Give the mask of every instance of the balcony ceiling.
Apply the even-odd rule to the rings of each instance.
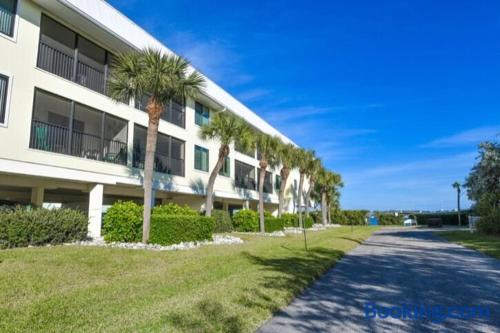
[[[49,0],[31,0],[44,9],[51,15],[62,21],[66,25],[81,34],[105,48],[115,53],[133,50],[133,45],[129,44],[124,40],[107,29],[90,20],[85,14],[77,11],[73,8],[68,7],[63,1]]]

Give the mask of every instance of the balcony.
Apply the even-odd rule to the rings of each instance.
[[[37,63],[37,67],[43,69],[61,77],[79,84],[102,94],[106,94],[106,88],[108,64],[111,62],[111,54],[88,40],[55,21],[45,16],[42,16],[41,31]]]
[[[272,173],[268,171],[266,171],[265,174],[263,190],[264,193],[269,193],[269,194],[273,193],[272,178]],[[261,170],[259,167],[257,170],[257,177],[258,177],[257,185],[259,188],[260,178],[260,174]]]
[[[235,161],[235,187],[242,188],[252,190],[256,190],[255,168],[252,166],[245,163],[239,161]]]
[[[176,125],[180,127],[185,128],[185,100],[177,99],[172,99],[165,108],[161,115],[161,119]],[[145,94],[142,98],[137,98],[135,101],[135,108],[142,111],[146,112],[146,108],[149,100],[149,95]]]
[[[185,174],[185,142],[158,132],[157,147],[154,162],[154,169],[156,172],[179,176],[183,177]],[[147,129],[141,126],[135,125],[134,130],[133,166],[134,168],[144,169],[146,147]]]
[[[45,92],[37,90],[35,94],[35,100],[33,116],[31,125],[30,148],[73,156],[123,165],[127,165],[127,122],[124,120]]]

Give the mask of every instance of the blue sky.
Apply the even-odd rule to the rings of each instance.
[[[176,52],[186,57],[200,70],[301,146],[313,148],[329,168],[342,174],[345,184],[340,201],[345,208],[392,209],[450,209],[455,207],[456,197],[450,183],[465,178],[477,155],[477,144],[482,140],[500,138],[500,22],[500,1],[476,1],[370,1],[207,1],[149,0],[147,6],[140,0],[109,0],[112,4]]]

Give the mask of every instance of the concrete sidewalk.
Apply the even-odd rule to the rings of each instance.
[[[260,328],[260,333],[277,332],[459,332],[500,332],[500,261],[436,237],[429,229],[386,229],[378,232],[361,245],[344,257],[337,265],[297,298],[286,308]],[[393,307],[404,304],[434,306],[487,306],[491,311],[489,319],[468,319],[448,318],[441,323],[427,319],[396,319],[391,317],[371,319],[365,319],[365,305],[369,301],[381,306]]]

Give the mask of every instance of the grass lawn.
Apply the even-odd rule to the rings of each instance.
[[[478,233],[471,233],[468,231],[452,231],[450,232],[441,232],[437,235],[439,235],[450,241],[455,242],[469,248],[477,250],[486,254],[494,257],[500,260],[500,236],[486,235]]]
[[[160,252],[90,247],[63,246],[6,250],[0,252],[0,332],[34,331],[53,332],[151,332],[247,332],[255,330],[278,309],[288,304],[291,299],[319,275],[327,270],[347,251],[355,247],[377,228],[365,227],[342,227],[308,234],[309,251],[305,253],[302,235],[291,235],[281,238],[254,236],[241,236],[246,242],[240,245],[207,246],[193,250],[173,252]]]

